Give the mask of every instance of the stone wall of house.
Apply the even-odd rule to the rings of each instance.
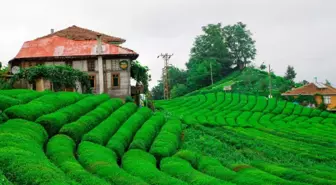
[[[130,64],[130,60],[126,59],[110,59],[108,60],[104,60],[103,63],[105,63],[104,73],[105,77],[104,82],[105,93],[107,93],[112,97],[117,97],[124,98],[131,95]],[[79,60],[77,61],[72,61],[72,66],[73,68],[81,71],[88,72],[89,77],[90,76],[95,76],[95,87],[93,91],[93,93],[95,93],[99,92],[99,88],[100,86],[99,82],[98,67],[98,62],[99,61],[95,60],[95,70],[93,71],[88,71],[88,61],[86,60]],[[112,82],[112,75],[114,74],[119,74],[120,76],[120,82],[119,87],[113,87]],[[46,65],[65,65],[65,61],[51,61],[43,63]],[[126,60],[128,63],[128,69],[124,70],[120,68],[119,63],[119,62],[123,60],[123,61]],[[78,93],[79,92],[83,91],[82,90],[79,86],[80,86],[77,82],[76,84]],[[49,85],[46,85],[48,90],[50,88]]]

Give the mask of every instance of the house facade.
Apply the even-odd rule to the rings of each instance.
[[[336,111],[336,88],[326,84],[314,82],[315,83],[310,83],[301,87],[297,88],[295,88],[282,94],[284,96],[290,96],[297,97],[301,95],[302,96],[313,96],[318,106],[319,104],[323,103],[327,106],[327,110],[332,111]]]
[[[90,30],[82,28],[76,26],[72,26],[63,30],[58,31],[34,40],[25,42],[15,58],[9,62],[10,68],[12,69],[20,67],[22,68],[26,68],[38,65],[67,65],[71,67],[88,73],[91,85],[94,93],[106,93],[113,97],[123,97],[131,95],[131,73],[130,71],[131,61],[137,58],[138,54],[132,50],[125,48],[121,46],[126,40],[116,37],[110,36]],[[31,84],[30,87],[37,90],[41,90],[52,89],[52,85],[48,80],[40,79],[35,84]],[[68,91],[76,91],[81,92],[81,85],[77,84],[77,89],[65,89]]]

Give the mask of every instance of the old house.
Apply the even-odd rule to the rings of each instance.
[[[317,104],[319,105],[323,102],[327,107],[327,110],[334,111],[336,111],[336,89],[333,87],[329,85],[321,83],[315,82],[314,83],[310,83],[301,87],[297,88],[295,88],[282,94],[284,96],[290,96],[297,97],[301,95],[302,96],[313,96]]]
[[[25,42],[16,56],[9,63],[11,69],[25,68],[37,65],[68,65],[75,69],[87,72],[90,78],[90,82],[94,93],[107,93],[113,97],[123,97],[131,95],[131,80],[130,67],[131,61],[136,59],[139,55],[135,52],[120,45],[126,41],[120,38],[111,36],[75,26],[74,26],[55,32],[52,30],[49,35],[43,36],[34,40]],[[31,84],[31,88],[38,90],[52,89],[52,84],[44,79],[42,79],[35,84]],[[66,89],[69,91],[82,91],[79,84],[77,89]]]

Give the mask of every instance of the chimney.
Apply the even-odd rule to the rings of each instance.
[[[55,33],[54,32],[54,29],[51,29],[51,34]]]

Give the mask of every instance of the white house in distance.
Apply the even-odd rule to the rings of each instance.
[[[34,40],[25,42],[15,58],[10,61],[9,64],[10,68],[14,69],[18,67],[25,68],[37,65],[68,65],[76,69],[87,72],[90,78],[90,82],[94,93],[106,93],[113,97],[123,97],[131,95],[131,80],[130,67],[131,61],[137,58],[138,54],[132,50],[120,46],[126,41],[120,38],[111,36],[75,26],[70,27],[56,32],[52,30],[50,34],[36,39]],[[32,85],[29,87],[38,90],[52,89],[52,84],[48,81],[44,80]],[[69,91],[74,91],[74,89],[66,89]],[[81,91],[78,85],[77,91]]]

